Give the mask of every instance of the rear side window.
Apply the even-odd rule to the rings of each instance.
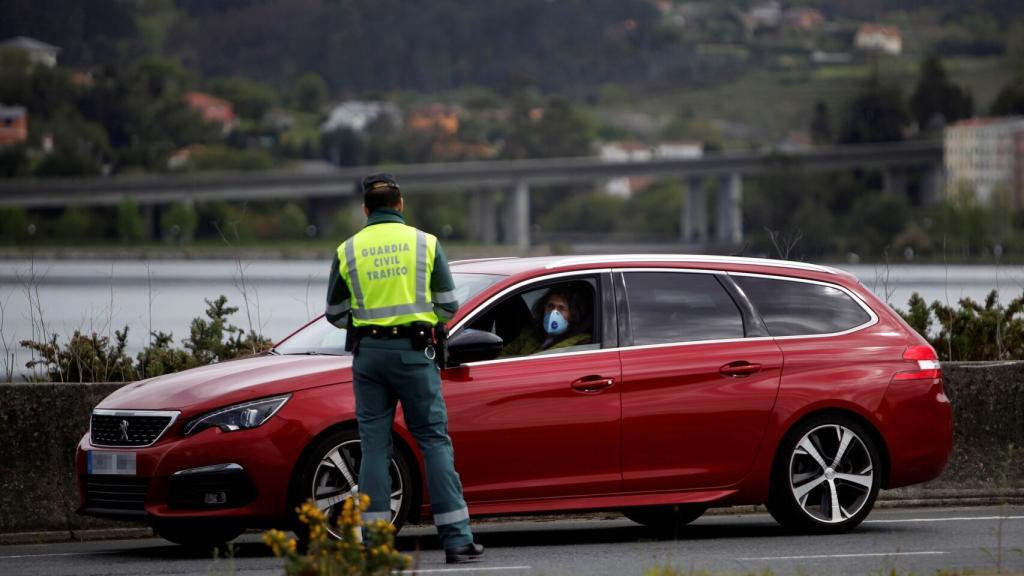
[[[789,336],[831,334],[851,329],[870,321],[870,315],[844,291],[827,285],[778,279],[735,275],[731,276],[745,293],[765,321],[769,333],[773,336]]]
[[[634,345],[740,338],[744,337],[743,322],[741,312],[732,299],[713,275],[691,273],[634,272],[624,274],[629,310],[630,324]]]

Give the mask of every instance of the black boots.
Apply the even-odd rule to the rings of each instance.
[[[474,543],[470,543],[459,547],[446,549],[445,552],[447,564],[451,564],[476,561],[480,559],[484,552],[484,546]]]

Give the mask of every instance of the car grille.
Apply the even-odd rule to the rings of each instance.
[[[143,415],[137,412],[123,415],[114,413],[110,414],[93,413],[91,425],[91,438],[92,444],[100,446],[133,447],[139,447],[151,445],[158,439],[174,420],[176,414],[164,412],[159,414]]]
[[[148,477],[87,475],[82,477],[82,483],[84,490],[84,507],[123,510],[143,510],[150,479]]]

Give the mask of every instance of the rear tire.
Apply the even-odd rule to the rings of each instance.
[[[786,528],[805,533],[841,533],[854,529],[870,513],[879,491],[883,469],[875,438],[867,427],[854,418],[839,414],[824,414],[809,418],[795,426],[780,443],[773,468],[768,508],[773,517]]]
[[[700,517],[707,510],[707,506],[696,504],[680,504],[680,505],[640,507],[623,509],[623,513],[628,519],[648,527],[660,533],[673,534]]]

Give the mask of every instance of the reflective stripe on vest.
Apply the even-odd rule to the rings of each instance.
[[[438,319],[429,289],[429,282],[436,250],[436,238],[412,227],[398,223],[382,223],[366,227],[339,247],[338,252],[342,278],[348,285],[351,296],[351,312],[354,326],[370,325],[391,326],[420,322],[437,323]]]

